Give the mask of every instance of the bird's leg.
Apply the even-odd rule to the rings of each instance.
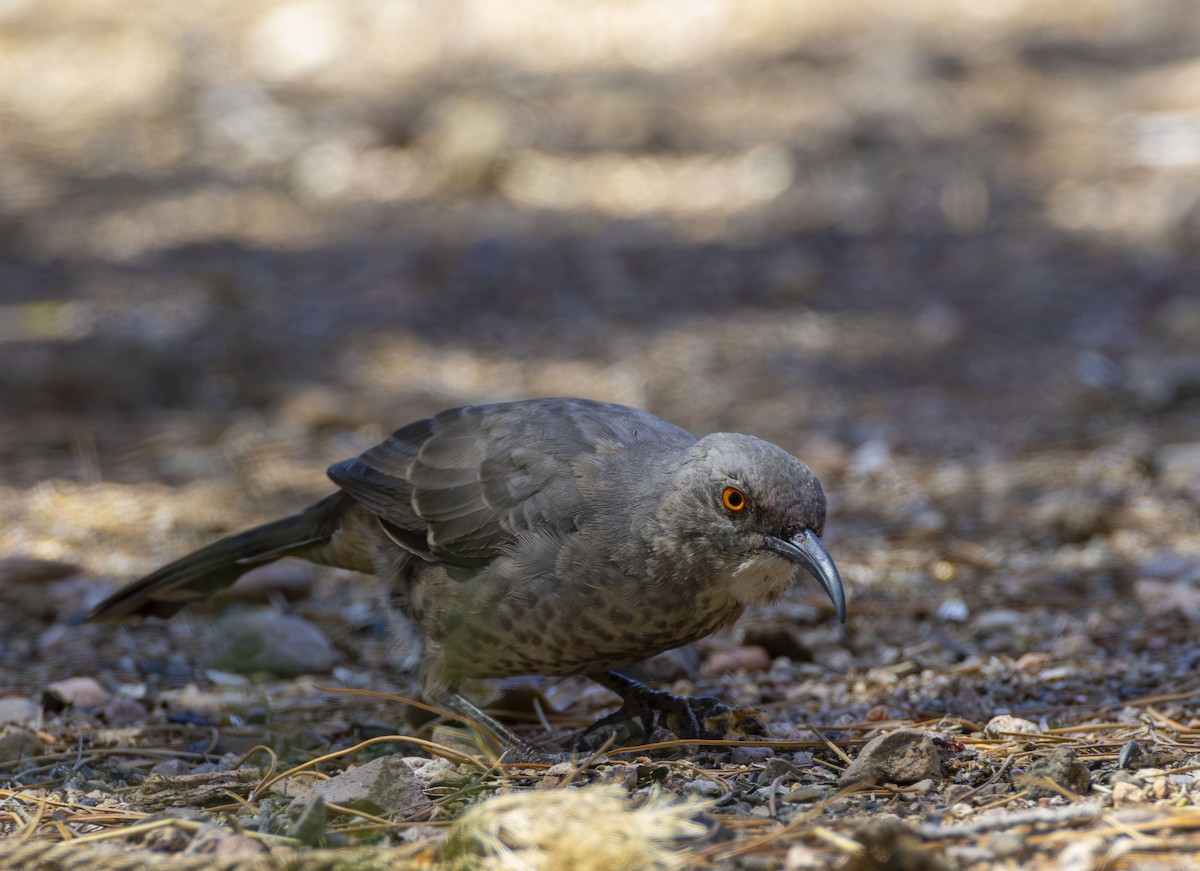
[[[501,744],[501,749],[506,761],[521,762],[558,762],[562,754],[556,754],[538,747],[526,741],[459,693],[448,690],[429,694],[428,702],[445,708],[469,725],[477,726],[494,736]]]
[[[731,709],[716,697],[685,697],[654,689],[615,671],[590,675],[589,677],[622,697],[624,703],[615,713],[606,716],[585,730],[581,739],[591,733],[620,722],[636,719],[641,721],[644,737],[649,737],[654,727],[654,712],[659,711],[658,724],[670,729],[681,738],[723,737],[705,727],[705,721],[716,716],[727,716]],[[668,716],[673,717],[674,722],[667,723]]]

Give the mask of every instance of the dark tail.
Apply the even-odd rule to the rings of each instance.
[[[106,620],[135,615],[169,617],[190,602],[207,598],[222,589],[231,585],[243,574],[257,566],[274,561],[306,546],[328,541],[337,530],[344,515],[354,502],[347,494],[339,492],[299,512],[217,541],[165,566],[118,591],[92,608],[85,620]]]

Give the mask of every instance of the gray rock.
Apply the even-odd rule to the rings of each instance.
[[[103,708],[101,712],[106,722],[113,726],[121,726],[145,722],[148,717],[147,708],[139,701],[120,695],[115,695]]]
[[[843,785],[855,783],[879,784],[883,783],[908,784],[928,779],[939,781],[943,775],[939,753],[931,738],[923,732],[907,729],[900,729],[877,737],[869,742],[838,780]]]
[[[108,704],[112,698],[112,694],[102,687],[93,677],[80,676],[53,682],[47,685],[46,689],[56,695],[69,705],[82,708],[101,708]]]
[[[40,706],[32,700],[21,696],[11,696],[0,700],[0,723],[13,723],[21,725],[32,725],[38,722],[41,716]]]
[[[1064,789],[1075,794],[1086,794],[1090,788],[1090,772],[1084,764],[1078,761],[1074,752],[1069,747],[1060,747],[1046,757],[1035,762],[1027,769],[1030,777],[1045,777]],[[1052,797],[1061,794],[1051,788],[1031,783],[1029,789],[1029,798]]]
[[[42,754],[45,748],[43,743],[34,733],[27,731],[18,731],[0,737],[0,763],[5,763],[17,761],[27,757],[38,756]]]
[[[359,766],[353,766],[346,771],[316,786],[312,794],[320,797],[325,803],[358,809],[374,814],[381,814],[411,810],[429,805],[429,800],[425,797],[423,780],[403,756],[386,756]]]
[[[325,803],[321,795],[314,795],[311,800],[301,803],[295,820],[287,831],[287,836],[294,838],[309,846],[314,846],[318,844],[324,839],[327,825],[327,812]]]
[[[158,763],[150,769],[150,774],[156,774],[165,777],[178,777],[190,773],[190,768],[183,760],[176,758],[171,758]]]
[[[276,596],[290,602],[304,599],[310,594],[317,574],[313,565],[292,560],[286,560],[255,568],[241,577],[230,587],[217,593],[212,600],[216,602],[234,601],[258,604],[270,603]]]
[[[731,762],[736,765],[749,765],[764,762],[774,755],[774,750],[769,747],[735,747],[731,754]]]
[[[209,647],[208,665],[236,672],[268,672],[284,676],[327,672],[332,668],[335,656],[331,643],[319,629],[301,618],[269,609],[256,609],[232,613],[219,620]]]

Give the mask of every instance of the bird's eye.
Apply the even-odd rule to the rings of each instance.
[[[726,487],[723,492],[722,497],[722,502],[725,508],[732,512],[741,512],[746,508],[747,500],[743,492],[736,488],[732,487]]]

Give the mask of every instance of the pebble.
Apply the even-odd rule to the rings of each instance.
[[[1029,720],[1006,714],[1001,714],[992,718],[984,727],[985,734],[995,737],[1006,733],[1029,734],[1041,734],[1042,730],[1038,725]]]
[[[241,602],[257,604],[268,604],[277,596],[289,602],[304,599],[310,595],[317,576],[315,566],[292,560],[284,560],[256,568],[243,575],[233,586],[221,591],[212,598],[216,602]]]
[[[721,796],[724,790],[720,784],[708,778],[697,778],[683,784],[682,790],[688,794],[714,798]]]
[[[41,718],[41,707],[31,699],[20,696],[11,696],[0,700],[0,723],[12,723],[22,725],[35,725]]]
[[[1029,768],[1028,772],[1031,777],[1046,777],[1067,791],[1077,794],[1087,793],[1090,788],[1090,772],[1084,764],[1078,761],[1074,751],[1067,747],[1060,747],[1051,752],[1048,756],[1034,762]],[[1029,797],[1033,799],[1061,795],[1056,791],[1032,782],[1029,786]]]
[[[764,762],[774,755],[774,750],[769,747],[735,747],[731,754],[731,762],[735,765],[751,765]]]
[[[178,777],[190,773],[190,769],[186,762],[177,758],[171,758],[158,763],[150,769],[150,774],[157,774],[166,777]]]
[[[327,803],[349,807],[375,814],[406,812],[429,805],[424,792],[424,782],[407,758],[395,755],[375,759],[362,765],[353,766],[340,774],[315,786],[313,792]]]
[[[1126,781],[1114,783],[1112,787],[1112,801],[1115,806],[1119,806],[1127,804],[1139,804],[1146,800],[1145,790],[1133,783]]]
[[[101,713],[108,724],[114,726],[130,725],[145,722],[148,716],[148,711],[145,705],[133,699],[120,695],[114,695],[108,703],[104,705]]]
[[[27,757],[39,756],[43,753],[45,746],[35,733],[23,730],[0,736],[0,763],[14,762]]]
[[[209,648],[209,666],[244,673],[267,672],[282,676],[329,672],[334,662],[334,650],[326,636],[315,626],[301,618],[271,609],[256,609],[235,612],[222,617],[216,624],[213,641]]]
[[[907,784],[919,782],[928,778],[940,781],[943,776],[940,755],[931,738],[923,732],[909,729],[901,729],[875,737],[867,744],[838,780],[843,785],[858,783],[880,784],[884,783]]]
[[[55,694],[70,706],[82,708],[101,708],[108,704],[113,695],[103,688],[94,678],[82,676],[53,682],[47,685],[47,691]]]

